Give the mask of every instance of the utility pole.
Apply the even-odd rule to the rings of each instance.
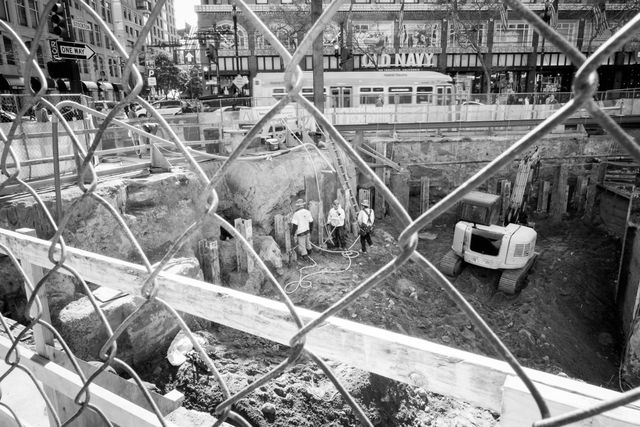
[[[324,113],[325,96],[324,95],[324,85],[323,70],[324,66],[323,53],[323,37],[321,32],[320,34],[314,41],[312,46],[313,80],[313,84],[314,104],[320,111]],[[322,13],[322,8],[323,4],[322,0],[311,0],[311,20],[314,24],[318,20]]]

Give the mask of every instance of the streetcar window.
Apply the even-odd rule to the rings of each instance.
[[[389,104],[412,104],[412,94],[413,90],[412,87],[389,87]]]
[[[312,102],[313,102],[313,88],[302,88],[302,95],[308,100]]]
[[[435,89],[431,86],[424,86],[422,87],[417,87],[416,103],[419,104],[424,104],[426,103],[431,104],[433,101],[433,89]]]
[[[272,91],[272,97],[277,100],[278,100],[282,99],[285,95],[285,89],[283,88],[274,88]]]
[[[436,91],[437,93],[436,100],[436,104],[439,105],[446,105],[446,101],[445,88],[444,86],[438,86]]]
[[[360,105],[364,105],[369,104],[374,105],[379,96],[384,92],[384,87],[359,87],[360,99]]]

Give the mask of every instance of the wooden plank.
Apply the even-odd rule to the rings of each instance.
[[[542,195],[541,200],[542,198],[541,212],[546,213],[548,212],[549,204],[549,197],[551,189],[551,183],[548,181],[544,181],[542,187]]]
[[[374,158],[378,164],[382,163],[382,164],[390,167],[399,172],[401,170],[401,166],[384,155],[378,152],[377,150],[365,145],[357,147],[358,151]]]
[[[90,384],[88,389],[91,394],[91,403],[100,408],[110,421],[122,427],[155,427],[161,425],[155,414],[137,406],[129,401],[94,384]],[[74,398],[83,386],[79,377],[66,369],[42,357],[28,349],[20,346],[20,364],[31,371],[36,378],[70,399]],[[5,358],[12,343],[8,338],[0,336],[0,357]],[[179,427],[172,423],[166,422],[166,426]]]
[[[244,236],[248,243],[249,247],[253,248],[253,241],[252,222],[251,218],[244,220]],[[244,249],[245,255],[246,253],[247,272],[251,273],[255,268],[255,259],[250,254],[249,249]]]
[[[93,380],[95,384],[125,399],[130,402],[147,410],[152,411],[151,406],[146,399],[137,384],[127,380],[115,374],[105,371]],[[176,390],[174,392],[163,396],[155,392],[149,391],[151,397],[158,407],[159,410],[164,417],[179,407],[184,399],[184,395]],[[50,359],[62,367],[67,369],[73,373],[75,372],[72,364],[65,352],[48,346],[47,351]],[[98,367],[94,366],[83,360],[75,358],[77,362],[84,374],[88,377],[97,371]],[[72,402],[71,415],[78,409],[78,405]],[[100,420],[98,417],[93,425],[101,425]]]
[[[563,198],[562,200],[564,204],[563,207],[563,214],[566,214],[568,210],[569,194],[570,190],[570,186],[568,185],[569,184],[565,185]]]
[[[376,187],[375,197],[375,201],[374,206],[370,205],[370,207],[374,209],[375,217],[378,219],[382,219],[385,214],[385,201],[381,191]],[[386,157],[387,149],[387,143],[383,141],[376,141],[375,144],[376,151]],[[389,168],[378,168],[375,172],[382,182],[385,182],[385,171]],[[381,164],[383,162],[376,158],[376,163]]]
[[[237,268],[237,272],[243,271],[247,271],[247,255],[245,251],[242,243],[239,239],[235,239],[236,252]],[[238,218],[234,220],[234,226],[238,231],[241,235],[245,236],[244,222],[242,218]]]
[[[502,388],[508,375],[512,374],[510,367],[504,362],[338,318],[333,316],[308,334],[305,347],[319,356],[328,358],[409,384],[425,387],[432,392],[447,395],[493,411],[500,411],[502,404]],[[178,310],[286,345],[297,330],[289,312],[283,303],[162,271],[158,277],[158,296]],[[73,268],[87,281],[131,294],[138,294],[147,275],[145,268],[139,265],[69,247],[65,264]],[[49,242],[0,229],[0,242],[21,257],[27,256],[32,263],[48,268],[52,265],[48,259]],[[535,382],[566,390],[579,390],[583,394],[599,399],[610,399],[620,394],[580,382],[526,369]],[[319,316],[317,312],[300,308],[296,308],[304,324]],[[626,405],[636,411],[640,420],[640,406]],[[54,257],[59,256],[59,249],[54,249]]]
[[[422,214],[428,210],[430,205],[430,180],[428,176],[422,176],[420,179],[421,192],[420,193],[420,214]],[[430,228],[432,225],[431,221],[425,225],[425,228]]]
[[[586,176],[581,175],[577,177],[576,186],[574,196],[574,207],[577,212],[583,212],[584,208],[588,179]]]
[[[540,413],[534,400],[520,379],[511,375],[506,378],[504,389],[504,396],[502,410],[500,418],[500,425],[506,427],[532,425],[536,421],[541,420]],[[548,405],[552,416],[560,415],[578,408],[585,408],[597,404],[601,400],[581,394],[579,389],[572,391],[544,385],[538,385],[543,396]],[[638,426],[639,415],[638,410],[627,407],[620,407],[581,422],[571,424],[571,426],[592,426],[625,427]]]
[[[567,198],[566,188],[568,175],[568,167],[564,164],[555,167],[554,173],[553,190],[551,197],[550,216],[550,220],[557,223],[562,220],[563,216],[566,212]]]
[[[280,214],[276,214],[274,217],[274,239],[281,249],[285,247],[285,235],[287,232],[285,225],[285,220],[284,216]]]
[[[596,211],[595,207],[596,197],[598,193],[598,185],[603,183],[606,170],[606,165],[600,164],[594,164],[590,173],[586,196],[584,220],[588,222],[592,222]]]
[[[54,335],[47,329],[38,323],[33,326],[33,335],[37,354],[47,358],[47,345],[53,346],[54,342]],[[37,265],[31,264],[28,260],[29,258],[21,257],[19,260],[27,278],[31,281],[31,286],[35,289],[38,283],[46,274],[43,268]],[[56,390],[44,384],[43,390],[50,400],[53,408],[61,419],[63,421],[70,417],[63,417],[62,410],[69,403],[68,399],[63,396],[58,396]],[[40,301],[41,308],[40,319],[48,324],[52,324],[49,308],[45,281],[37,294]],[[28,228],[20,228],[15,232],[36,238],[36,230]],[[32,289],[25,282],[25,296],[27,300],[32,297]],[[87,426],[87,415],[78,418],[78,427]],[[37,309],[37,304],[31,305],[30,316],[35,318],[38,314]],[[55,427],[56,421],[52,414],[47,411],[49,416],[49,424]]]
[[[198,242],[199,256],[202,267],[203,275],[206,282],[219,284],[221,283],[219,253],[218,244],[217,240],[211,241],[204,239]]]
[[[292,214],[288,214],[285,218],[285,249],[287,253],[288,263],[295,262],[297,259],[297,254],[294,248],[296,243],[292,241],[293,237],[291,234],[291,220]]]

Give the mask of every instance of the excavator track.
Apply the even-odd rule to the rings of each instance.
[[[459,256],[452,250],[449,250],[443,257],[440,262],[439,267],[440,271],[446,275],[456,277],[461,273],[463,266],[463,259]]]
[[[525,278],[535,261],[538,254],[536,253],[527,263],[526,265],[518,269],[508,270],[503,270],[498,285],[498,290],[506,293],[512,295],[518,292],[521,288]]]

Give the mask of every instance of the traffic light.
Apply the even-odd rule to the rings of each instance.
[[[217,57],[217,50],[214,45],[210,44],[207,47],[207,53],[206,51],[207,58],[211,61],[216,61]]]
[[[50,20],[52,27],[52,33],[58,36],[65,37],[67,34],[67,25],[65,5],[60,2],[55,3],[51,11]]]

